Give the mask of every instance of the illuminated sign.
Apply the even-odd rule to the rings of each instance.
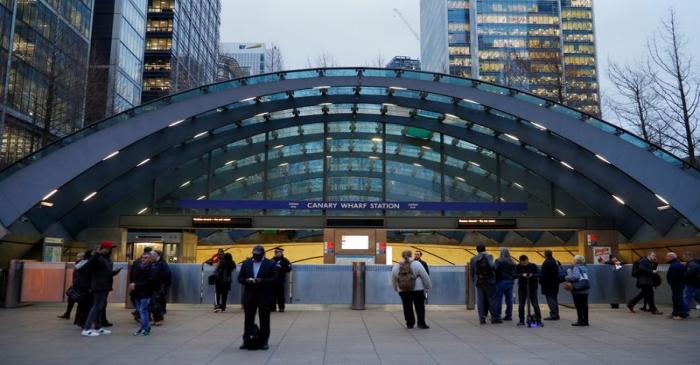
[[[219,228],[248,228],[252,227],[252,219],[250,218],[222,217],[210,216],[197,216],[192,218],[192,227]]]
[[[458,228],[469,229],[479,229],[488,228],[497,229],[516,228],[516,219],[492,218],[459,218],[458,221]]]

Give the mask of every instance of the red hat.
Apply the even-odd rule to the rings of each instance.
[[[102,241],[100,244],[100,248],[108,248],[110,249],[115,247],[114,243],[111,241]]]

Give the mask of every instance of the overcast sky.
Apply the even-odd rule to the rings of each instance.
[[[416,32],[420,32],[419,0],[222,0],[223,7],[222,16],[221,38],[223,42],[274,42],[282,49],[286,69],[305,68],[309,59],[313,63],[319,53],[331,54],[340,66],[375,65],[378,55],[386,61],[396,55],[420,57],[420,43],[392,9],[397,8]],[[700,69],[700,41],[697,29],[697,17],[700,12],[700,0],[594,0],[598,57],[601,85],[605,94],[610,86],[606,76],[607,61],[630,62],[641,59],[645,55],[647,38],[658,28],[660,17],[666,14],[671,5],[677,10],[682,29],[689,39],[689,51],[696,57],[696,69]]]

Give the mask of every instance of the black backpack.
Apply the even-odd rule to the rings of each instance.
[[[253,327],[250,333],[247,334],[243,333],[243,343],[248,350],[255,350],[259,349],[262,345],[260,337],[260,330],[257,324],[253,324]]]
[[[640,261],[643,259],[641,258],[639,259],[633,263],[631,275],[636,278],[638,278],[640,273],[639,271]]]
[[[481,284],[493,279],[495,275],[494,276],[494,271],[493,267],[489,264],[488,259],[486,255],[482,255],[482,257],[477,260],[476,265],[477,285]]]

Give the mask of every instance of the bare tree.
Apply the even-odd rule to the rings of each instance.
[[[377,67],[382,68],[386,67],[387,62],[386,61],[380,52],[371,60],[370,65],[372,67]]]
[[[307,56],[306,67],[309,68],[316,68],[337,67],[338,63],[333,55],[329,53],[324,51],[324,52],[319,53],[316,57],[314,62],[312,62],[311,58]]]
[[[693,59],[685,54],[687,43],[686,37],[679,32],[677,19],[675,11],[671,9],[667,18],[663,19],[659,34],[648,41],[648,47],[652,67],[656,67],[658,71],[652,81],[656,93],[660,100],[659,114],[662,125],[663,137],[669,141],[668,146],[672,149],[688,155],[688,162],[692,165],[697,167],[696,150],[700,142],[700,136],[698,136],[698,118],[695,113],[700,102],[700,80],[692,77],[693,67]]]
[[[280,71],[284,69],[284,65],[282,53],[278,45],[273,42],[270,46],[266,51],[266,61],[265,67],[267,72],[275,72]]]
[[[617,117],[622,123],[638,132],[646,141],[660,145],[665,145],[659,126],[657,105],[658,99],[652,83],[656,76],[647,70],[627,65],[620,65],[610,61],[608,72],[609,79],[614,84],[616,93],[613,98],[606,101],[606,105]]]
[[[503,68],[501,72],[500,78],[503,85],[521,90],[529,91],[530,67],[528,60],[524,57],[522,57],[518,51],[509,47],[504,50],[504,55]]]

